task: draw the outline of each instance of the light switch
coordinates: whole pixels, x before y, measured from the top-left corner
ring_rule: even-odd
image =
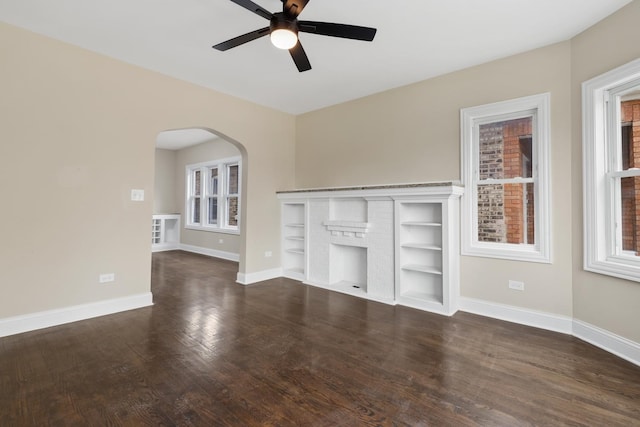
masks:
[[[144,201],[144,190],[142,189],[132,189],[131,192],[131,200],[134,201]]]

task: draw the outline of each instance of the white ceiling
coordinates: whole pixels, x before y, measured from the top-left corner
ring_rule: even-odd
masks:
[[[376,27],[379,31],[372,43],[302,33],[299,37],[314,69],[299,74],[287,51],[276,50],[265,37],[224,52],[215,51],[211,46],[228,39],[268,25],[268,21],[227,0],[0,0],[0,20],[134,64],[286,112],[298,114],[321,108],[568,39],[627,4],[632,0],[440,0],[311,0],[300,16],[304,20],[326,21]],[[270,11],[281,11],[281,0],[254,0],[257,4]]]

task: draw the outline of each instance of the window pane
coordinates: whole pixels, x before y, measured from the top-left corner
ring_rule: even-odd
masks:
[[[200,199],[198,198],[194,198],[192,204],[192,223],[199,224],[200,222]]]
[[[625,251],[633,251],[637,255],[640,251],[638,243],[640,236],[640,231],[638,217],[640,214],[640,177],[627,177],[621,179],[621,207],[622,239],[622,249]]]
[[[534,184],[529,182],[524,184],[492,184],[478,185],[478,242],[490,242],[524,244],[535,244],[534,213]]]
[[[194,194],[198,197],[201,193],[201,176],[200,178],[201,173],[199,170],[195,170],[197,171],[194,171]]]
[[[228,197],[228,203],[227,207],[228,209],[227,213],[228,223],[229,226],[238,226],[238,197]]]
[[[210,194],[214,194],[214,195],[218,193],[218,170],[217,168],[214,168],[210,169],[210,175],[209,190]]]
[[[505,179],[519,177],[532,177],[532,125],[533,121],[532,117],[522,118],[479,125],[479,179]]]
[[[213,225],[217,224],[218,214],[218,199],[215,197],[209,197],[208,200],[208,224]]]
[[[627,170],[633,168],[640,168],[640,92],[635,92],[626,96],[633,98],[620,103],[621,148],[621,161],[623,170]]]
[[[228,193],[231,194],[238,194],[238,173],[239,169],[238,165],[233,165],[228,167]]]

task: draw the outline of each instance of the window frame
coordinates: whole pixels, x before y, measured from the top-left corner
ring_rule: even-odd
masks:
[[[203,168],[206,172],[206,183],[204,191],[204,198],[206,201],[206,205],[204,208],[206,215],[206,226],[211,227],[217,227],[220,223],[219,210],[220,200],[219,193],[221,176],[220,171],[219,165],[210,165]],[[209,221],[210,217],[210,199],[216,199],[216,221],[214,225]],[[211,178],[211,171],[217,170],[217,187],[216,191],[212,191]],[[202,207],[202,201],[201,204]]]
[[[462,181],[465,187],[465,193],[462,198],[462,240],[461,251],[462,255],[485,257],[530,262],[551,263],[550,179],[550,93],[544,93],[483,105],[460,109],[461,137],[461,169]],[[524,244],[478,241],[478,187],[482,181],[479,177],[479,126],[484,124],[527,117],[533,117],[532,130],[532,177],[496,179],[484,183],[513,183],[524,184],[534,182],[534,244]]]
[[[185,166],[185,214],[186,218],[185,225],[186,229],[233,234],[239,234],[240,224],[242,177],[241,157],[230,157]],[[228,206],[227,187],[229,179],[229,169],[232,165],[238,167],[238,204],[237,225],[229,225]],[[216,224],[209,224],[209,200],[214,196],[217,201],[217,213]],[[193,222],[194,197],[200,198],[200,223]],[[211,186],[210,171],[217,168],[217,191],[213,192]],[[195,172],[200,170],[200,195],[196,196],[195,185]]]
[[[583,202],[584,270],[635,281],[640,281],[640,257],[624,253],[618,216],[621,211],[618,186],[614,183],[618,179],[629,176],[640,176],[640,170],[622,170],[619,110],[619,96],[632,87],[640,87],[640,59],[638,59],[584,82],[582,88],[583,174]]]

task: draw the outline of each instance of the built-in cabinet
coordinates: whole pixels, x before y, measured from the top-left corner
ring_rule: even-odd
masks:
[[[152,216],[152,232],[151,236],[152,252],[178,249],[180,240],[180,214],[158,214]]]
[[[277,193],[282,203],[282,255],[283,275],[313,285],[390,304],[398,304],[449,315],[457,311],[457,297],[459,293],[459,215],[458,200],[462,193],[462,187],[449,183],[436,183],[393,186],[283,192]]]

